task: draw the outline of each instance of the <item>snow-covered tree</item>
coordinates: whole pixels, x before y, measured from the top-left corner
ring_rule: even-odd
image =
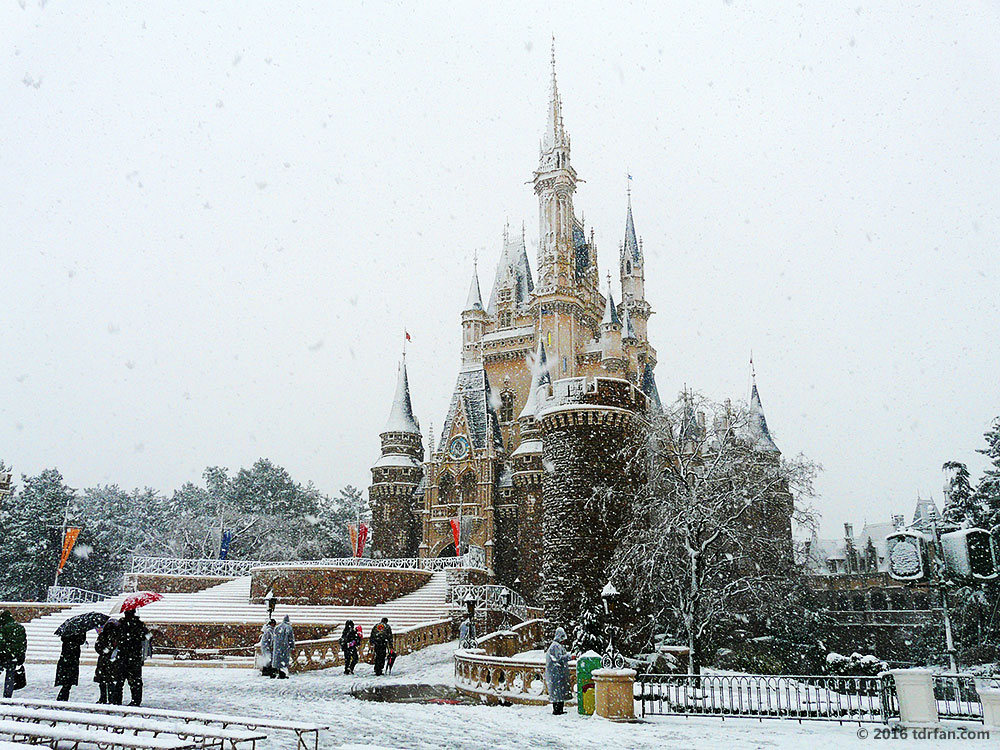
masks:
[[[978,449],[978,452],[988,457],[990,461],[990,467],[986,469],[976,489],[976,499],[981,510],[981,522],[984,527],[990,529],[1000,526],[1000,417],[996,417],[990,428],[984,435],[987,445],[985,449]]]
[[[645,462],[647,479],[634,498],[633,518],[623,531],[613,570],[637,608],[651,617],[651,625],[659,631],[675,626],[690,648],[688,670],[697,674],[705,656],[704,647],[735,612],[746,612],[758,616],[785,603],[794,573],[791,532],[793,515],[803,522],[811,520],[805,510],[792,501],[809,495],[816,467],[804,459],[783,460],[767,434],[761,432],[762,419],[749,407],[735,409],[729,404],[716,404],[686,393],[674,404],[650,416],[652,437],[648,444],[626,446],[623,459]]]
[[[578,654],[591,650],[597,653],[602,653],[607,646],[609,635],[606,625],[602,603],[587,602],[582,594],[581,597],[579,621],[572,624],[572,652]]]
[[[974,526],[980,521],[981,514],[971,485],[969,472],[966,464],[955,461],[949,461],[943,464],[942,469],[948,474],[946,489],[946,500],[942,514],[942,520],[948,527],[959,528],[967,525]]]
[[[43,600],[47,586],[52,584],[58,566],[62,545],[60,530],[68,506],[71,521],[77,521],[78,499],[76,491],[66,486],[60,473],[54,469],[48,469],[33,477],[22,477],[22,487],[16,494],[9,498],[0,512],[0,572],[0,594],[7,601]],[[65,570],[69,575],[73,565],[69,561]]]

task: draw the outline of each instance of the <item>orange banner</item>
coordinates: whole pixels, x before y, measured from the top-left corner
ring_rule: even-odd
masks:
[[[66,531],[62,549],[62,553],[58,570],[61,572],[66,562],[78,536],[81,530],[80,528],[70,527]]]

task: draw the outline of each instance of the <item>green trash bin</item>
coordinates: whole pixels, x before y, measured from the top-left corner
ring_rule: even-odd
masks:
[[[593,651],[587,651],[579,656],[576,662],[577,696],[577,706],[579,715],[593,715],[595,711],[595,686],[592,673],[601,667],[601,657]]]

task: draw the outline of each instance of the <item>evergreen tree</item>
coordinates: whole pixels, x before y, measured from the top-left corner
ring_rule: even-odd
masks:
[[[947,496],[941,518],[948,527],[959,528],[965,525],[973,526],[979,521],[976,502],[970,480],[970,476],[967,466],[963,463],[948,460],[941,469],[949,473],[946,492]]]
[[[608,642],[609,634],[604,619],[603,604],[596,604],[586,601],[585,596],[581,595],[580,612],[579,621],[573,624],[572,631],[572,642],[571,651],[577,654],[590,650],[600,654],[604,652]]]
[[[1000,527],[1000,416],[994,420],[989,430],[984,435],[987,444],[987,448],[976,451],[990,458],[991,467],[986,470],[976,489],[976,496],[980,509],[982,525],[989,529]]]
[[[76,520],[77,508],[75,491],[64,484],[62,475],[56,469],[48,469],[33,477],[22,477],[22,488],[6,502],[0,513],[0,527],[2,531],[0,542],[0,596],[9,601],[23,601],[44,600],[47,587],[53,583],[61,554],[62,542],[59,531],[68,507],[71,521]],[[64,570],[67,574],[71,573],[74,563],[71,557]]]

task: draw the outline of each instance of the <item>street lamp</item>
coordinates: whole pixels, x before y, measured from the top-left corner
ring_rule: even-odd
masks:
[[[606,617],[608,634],[608,645],[601,659],[601,667],[607,669],[622,669],[626,666],[624,658],[615,648],[613,642],[614,629],[612,623],[612,615],[615,604],[620,594],[610,580],[602,589],[601,594]]]
[[[506,631],[510,629],[509,618],[509,611],[512,599],[512,591],[506,587],[501,590],[500,599],[501,600],[502,616],[501,630]]]
[[[465,637],[461,644],[462,648],[470,649],[477,647],[477,639],[474,618],[476,603],[476,598],[470,589],[464,600],[468,613],[468,627],[466,630]]]

